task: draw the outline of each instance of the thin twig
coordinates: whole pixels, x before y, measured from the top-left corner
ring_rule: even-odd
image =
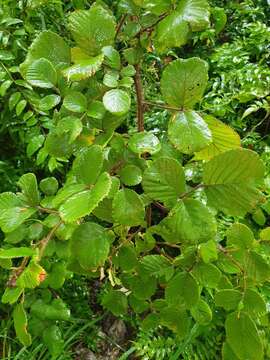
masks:
[[[126,19],[127,15],[128,14],[126,14],[122,15],[122,16],[119,23],[118,24],[116,30],[115,39],[117,38],[119,34]]]
[[[141,69],[139,64],[135,65],[135,67],[136,71],[134,81],[135,81],[135,85],[137,101],[137,124],[138,132],[143,132],[144,130],[144,97],[142,84],[141,77]]]
[[[62,223],[62,221],[61,221],[55,225],[47,235],[47,236],[42,239],[39,243],[39,259],[40,261],[43,256],[44,252],[49,242],[54,235],[57,230]]]
[[[168,110],[174,111],[178,111],[180,112],[184,110],[181,108],[172,107],[164,104],[161,104],[148,101],[146,101],[142,102],[146,105],[155,107]]]

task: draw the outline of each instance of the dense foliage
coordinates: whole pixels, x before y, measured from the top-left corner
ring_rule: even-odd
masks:
[[[4,0],[0,8],[0,52],[1,140],[2,145],[0,211],[1,245],[0,255],[2,298],[2,359],[73,359],[80,344],[100,355],[107,353],[97,340],[110,319],[122,319],[132,338],[125,339],[111,358],[172,359],[192,359],[257,360],[270,358],[269,317],[270,278],[269,169],[269,88],[269,6],[266,1],[229,2],[200,0],[170,0],[70,1],[36,0],[20,1]]]

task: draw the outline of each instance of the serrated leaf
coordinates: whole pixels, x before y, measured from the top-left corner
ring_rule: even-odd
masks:
[[[73,12],[69,17],[69,27],[73,37],[79,47],[88,54],[92,56],[98,55],[101,51],[104,46],[112,45],[114,40],[116,24],[113,16],[106,10],[102,6],[98,5],[94,5],[88,10],[81,10]]]
[[[78,118],[74,116],[68,116],[63,118],[57,123],[57,125],[56,130],[59,135],[64,134],[68,134],[69,139],[68,143],[71,144],[74,142],[81,133],[83,129],[83,126],[82,121]]]
[[[28,207],[14,194],[10,192],[6,192],[1,194],[0,195],[0,226],[3,231],[7,233],[11,232],[21,225],[23,222],[36,212],[35,208]]]
[[[92,145],[81,152],[77,157],[73,163],[73,172],[76,176],[79,181],[83,182],[88,185],[95,183],[102,169],[104,160],[104,156],[103,151],[101,146],[96,145]]]
[[[59,104],[61,100],[61,98],[60,96],[55,94],[51,94],[44,97],[40,100],[38,106],[41,111],[46,111],[50,110]]]
[[[183,45],[187,42],[189,35],[190,31],[201,31],[209,26],[209,19],[210,15],[208,2],[205,0],[182,0],[174,11],[160,22],[157,27],[155,37],[155,44],[159,51],[163,52],[167,49],[173,47],[179,47]]]
[[[28,288],[33,289],[38,286],[43,280],[46,275],[46,271],[37,263],[33,261],[31,261],[27,267],[21,274],[18,278],[16,282],[16,285],[22,288]]]
[[[203,94],[207,84],[208,78],[208,64],[199,58],[193,57],[195,58],[183,59],[178,59],[170,63],[163,72],[161,80],[161,90],[164,100],[170,105],[178,107],[178,108],[187,109],[193,108],[194,105],[201,100]]]
[[[249,279],[255,283],[259,284],[270,280],[270,267],[269,263],[263,256],[258,253],[254,251],[249,251],[246,255],[244,261],[244,263],[247,275]]]
[[[159,140],[154,134],[145,132],[138,132],[140,133],[133,134],[129,140],[128,145],[130,149],[130,150],[137,154],[141,154],[146,153],[154,154],[160,151],[161,149],[161,145]]]
[[[37,181],[36,176],[32,173],[27,173],[20,177],[18,184],[22,191],[22,192],[26,199],[27,203],[31,206],[35,206],[39,205],[40,199],[40,195],[38,189]]]
[[[67,78],[68,81],[78,81],[86,79],[94,75],[100,68],[102,64],[104,57],[103,55],[99,55],[95,57],[92,57],[86,60],[82,60],[78,63],[69,67],[62,71],[63,75]]]
[[[77,259],[77,260],[84,269],[91,271],[104,264],[109,254],[110,244],[110,238],[107,231],[101,226],[95,223],[87,222],[80,225],[74,232],[72,236],[71,243],[71,249],[72,257]]]
[[[246,149],[236,149],[221,154],[213,158],[205,165],[203,175],[203,181],[206,186],[205,190],[208,200],[209,205],[214,207],[230,215],[243,216],[255,206],[256,204],[262,197],[261,193],[257,190],[256,185],[264,176],[264,165],[256,153]]]
[[[126,165],[126,166],[122,168],[119,174],[120,174],[120,176],[121,182],[128,186],[134,186],[139,184],[142,180],[142,172],[140,168],[134,165]]]
[[[152,199],[161,201],[168,206],[175,203],[176,201],[181,195],[185,190],[185,177],[183,169],[181,165],[175,159],[166,157],[161,157],[154,161],[150,166],[144,173],[142,182],[145,193]]]
[[[58,182],[56,178],[54,177],[48,177],[46,178],[41,180],[41,181],[39,184],[39,186],[42,192],[47,195],[50,196],[54,195],[57,192],[58,188]]]
[[[233,289],[226,289],[218,291],[215,295],[215,302],[216,306],[221,307],[222,307],[226,310],[235,310],[237,309],[239,304],[243,297],[242,293],[240,291]]]
[[[17,304],[13,312],[14,327],[15,327],[16,334],[19,340],[24,346],[28,346],[31,344],[32,340],[31,341],[31,336],[27,331],[27,327],[28,323],[26,313],[25,311],[22,303],[18,304]]]
[[[174,270],[172,265],[168,259],[163,256],[159,255],[145,255],[140,262],[142,268],[144,272],[155,277],[159,278],[164,276],[167,281],[170,279],[173,274]]]
[[[188,334],[190,326],[190,320],[188,316],[186,311],[180,308],[177,308],[169,306],[162,309],[159,315],[159,320],[162,325],[167,327],[175,333],[176,333],[178,338],[181,339],[185,338]]]
[[[248,359],[253,360],[260,360],[264,358],[263,351],[263,347],[261,339],[255,324],[248,314],[241,312],[240,315],[237,311],[228,315],[225,323],[226,333],[226,338],[228,343],[232,349],[235,354],[242,360]]]
[[[171,231],[175,238],[174,243],[201,243],[206,241],[214,237],[216,233],[217,229],[216,221],[214,216],[204,204],[197,200],[193,199],[187,199],[183,201],[179,201],[177,205],[172,209],[167,218],[166,218],[160,223],[164,225]]]
[[[86,111],[87,104],[87,100],[85,96],[81,93],[77,91],[71,91],[73,92],[69,92],[67,96],[64,99],[63,104],[66,109],[72,112],[81,113]]]
[[[102,305],[107,309],[112,312],[114,316],[118,316],[126,314],[128,306],[127,297],[123,292],[116,290],[110,290],[110,292],[104,294],[102,300]]]
[[[103,103],[106,110],[113,114],[117,116],[121,116],[126,114],[129,110],[130,109],[131,101],[129,94],[123,90],[115,89],[114,89],[105,93],[103,97]]]
[[[33,86],[39,87],[42,88],[47,88],[47,89],[55,87],[55,86],[57,82],[57,73],[53,65],[50,61],[45,58],[41,58],[41,59],[36,60],[32,63],[31,63],[27,69],[26,76],[25,76],[27,81]]]
[[[70,50],[68,46],[64,40],[57,34],[51,31],[45,31],[41,32],[36,38],[32,44],[27,54],[26,60],[20,65],[20,69],[23,76],[25,77],[28,68],[34,61],[39,59],[44,58],[48,60],[55,66],[57,66],[70,63]]]
[[[104,54],[105,58],[105,64],[113,69],[119,70],[121,66],[121,61],[119,52],[111,46],[106,46],[102,48],[102,53]]]
[[[188,310],[194,306],[198,303],[200,294],[199,287],[197,282],[191,274],[186,272],[180,272],[174,276],[169,282],[165,290],[165,298],[168,304],[175,306],[179,306],[184,305]]]
[[[180,112],[172,116],[168,126],[168,135],[169,139],[176,148],[182,152],[186,154],[191,154],[204,148],[208,146],[212,141],[212,136],[211,132],[206,123],[195,111],[183,111],[185,112]]]
[[[192,308],[191,307],[191,312],[192,316],[197,323],[202,325],[206,325],[212,321],[212,311],[208,304],[204,300],[200,299],[196,306]]]
[[[193,267],[192,272],[192,273],[197,280],[200,284],[201,285],[207,288],[217,288],[219,282],[221,277],[221,273],[220,271],[215,265],[211,264],[207,264],[200,262]]]
[[[116,260],[117,261],[117,265],[124,271],[129,271],[135,268],[138,262],[137,259],[137,255],[135,250],[133,246],[129,245],[123,245],[118,252]]]
[[[207,124],[211,132],[212,136],[212,140],[211,144],[207,146],[207,147],[200,151],[195,153],[194,160],[209,160],[215,156],[221,153],[232,149],[241,147],[241,143],[239,135],[235,132],[232,128],[211,116],[207,115],[209,116],[204,116],[204,120]]]
[[[138,194],[134,191],[129,189],[122,189],[117,192],[113,200],[113,217],[116,222],[122,225],[130,226],[134,226],[141,225],[144,221],[145,214],[145,210],[144,205]]]
[[[232,246],[243,249],[247,249],[251,248],[254,242],[254,237],[253,233],[249,227],[244,224],[238,223],[234,223],[228,230],[226,233],[227,239],[227,245]]]
[[[59,210],[61,218],[66,222],[71,222],[75,221],[80,218],[90,214],[98,205],[108,194],[110,190],[111,184],[111,179],[108,173],[102,173],[98,179],[96,183],[91,190],[86,190],[73,195],[66,200],[60,207]]]

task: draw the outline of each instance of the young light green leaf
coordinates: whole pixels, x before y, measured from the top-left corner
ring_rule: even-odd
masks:
[[[142,180],[142,172],[140,168],[134,165],[126,165],[126,166],[122,168],[119,174],[120,174],[120,178],[123,183],[128,186],[134,186],[139,184]]]
[[[85,96],[81,93],[77,91],[71,91],[73,92],[69,92],[67,96],[64,99],[63,104],[66,109],[72,112],[81,113],[86,111],[87,104],[87,100]]]
[[[33,248],[21,247],[17,247],[19,248],[1,249],[0,250],[0,258],[3,259],[10,259],[22,257],[30,257],[34,255],[36,255],[36,250],[32,249]]]
[[[102,64],[104,57],[103,55],[99,55],[95,57],[92,57],[86,60],[82,60],[78,63],[69,67],[62,71],[63,75],[67,78],[68,81],[78,81],[86,79],[94,75],[100,68]]]
[[[14,325],[16,333],[17,336],[19,340],[24,346],[28,346],[31,344],[32,340],[31,341],[31,336],[27,331],[27,317],[22,303],[21,303],[17,305],[16,306],[13,312]]]
[[[130,97],[127,92],[123,91],[125,90],[114,89],[105,93],[103,97],[103,103],[105,108],[111,113],[117,116],[121,116],[126,114],[129,110],[130,109],[131,101]]]
[[[159,140],[154,134],[145,132],[138,132],[140,133],[133,134],[130,139],[128,143],[128,145],[131,150],[132,151],[137,154],[141,154],[146,153],[155,154],[161,150],[161,145]]]
[[[183,111],[185,112],[180,112],[172,116],[168,126],[168,135],[170,140],[175,147],[182,152],[186,154],[191,154],[195,152],[203,149],[209,145],[212,141],[212,135],[210,130],[206,122],[194,111]]]
[[[30,206],[36,206],[39,204],[40,200],[40,195],[38,189],[37,181],[36,176],[32,173],[27,173],[20,177],[18,184],[22,191],[23,195],[24,195],[27,202]]]
[[[237,149],[228,151],[217,156],[210,160],[204,167],[203,180],[206,186],[205,190],[208,200],[209,205],[221,210],[227,214],[239,216],[244,216],[247,212],[251,210],[262,197],[261,193],[257,190],[256,185],[264,177],[264,165],[256,153],[246,149]]]
[[[244,224],[238,223],[234,223],[228,230],[226,234],[227,236],[227,245],[243,249],[247,249],[252,248],[255,239],[253,233],[249,227]]]

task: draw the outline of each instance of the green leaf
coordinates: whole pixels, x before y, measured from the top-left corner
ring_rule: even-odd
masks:
[[[106,110],[102,102],[100,101],[96,101],[94,100],[90,105],[88,108],[87,113],[88,116],[97,119],[102,119],[104,116],[106,112]]]
[[[160,323],[176,333],[178,338],[181,339],[185,338],[188,335],[190,326],[190,320],[188,316],[186,311],[180,308],[170,307],[170,306],[161,310],[160,314],[159,315]]]
[[[255,317],[256,318],[265,314],[267,310],[265,301],[264,300],[258,291],[250,289],[247,289],[244,294],[243,300],[244,310],[246,312],[250,315]]]
[[[3,259],[9,259],[23,257],[29,257],[35,255],[36,255],[36,250],[30,248],[24,247],[19,247],[19,248],[1,249],[0,250],[0,258]]]
[[[103,97],[103,103],[105,108],[111,113],[117,116],[121,116],[126,114],[129,110],[130,109],[131,101],[130,96],[124,90],[114,89],[105,93]]]
[[[163,224],[170,229],[170,230],[174,235],[175,239],[175,243],[196,243],[205,242],[209,239],[214,238],[217,228],[215,217],[203,203],[197,200],[193,199],[186,199],[186,200],[178,202],[176,206],[172,209],[167,218],[164,219],[161,224]]]
[[[69,139],[68,143],[70,144],[74,142],[81,133],[83,129],[83,125],[81,119],[78,118],[74,116],[68,116],[63,118],[57,123],[57,127],[56,130],[59,135],[66,134],[68,135]]]
[[[72,257],[76,259],[84,269],[91,271],[99,267],[99,266],[103,266],[109,254],[110,246],[110,238],[107,231],[101,226],[95,223],[87,222],[80,225],[74,232],[72,236],[71,243],[71,251]]]
[[[155,294],[157,287],[157,279],[151,276],[146,276],[142,274],[137,275],[133,274],[128,276],[130,277],[127,279],[127,283],[124,282],[124,286],[130,289],[135,297],[140,300],[145,300],[149,299]],[[123,282],[123,277],[121,279]]]
[[[186,154],[191,154],[204,148],[210,144],[212,140],[211,132],[206,123],[196,112],[192,111],[187,111],[183,112],[180,112],[174,115],[171,119],[168,126],[168,135],[169,139],[176,148],[182,152]]]
[[[266,241],[270,241],[270,227],[268,227],[260,231],[260,235],[259,235],[261,240]]]
[[[64,342],[60,328],[56,325],[52,325],[47,328],[45,328],[43,333],[42,334],[42,338],[44,342],[44,343],[48,348],[50,355],[54,358],[58,356],[63,352],[64,346]]]
[[[255,241],[253,233],[249,227],[244,224],[238,223],[234,223],[228,230],[226,234],[227,238],[227,245],[229,246],[233,246],[242,249],[247,249],[252,248],[254,241]]]
[[[71,155],[72,151],[73,148],[71,143],[70,142],[70,136],[68,133],[60,134],[56,131],[51,131],[46,138],[44,146],[44,148],[48,154],[56,158],[67,158]]]
[[[202,259],[205,263],[208,263],[214,261],[218,259],[217,244],[218,243],[214,240],[210,240],[207,242],[199,245],[199,253]]]
[[[202,150],[196,153],[194,159],[197,160],[209,160],[215,156],[226,151],[236,148],[238,148],[241,146],[240,137],[232,128],[211,116],[207,115],[209,116],[204,116],[204,120],[208,126],[212,134],[212,142],[206,147]]]
[[[138,194],[134,191],[129,189],[122,189],[117,192],[113,200],[113,217],[116,222],[122,225],[131,226],[135,226],[140,225],[144,222],[145,212],[144,205]]]
[[[154,161],[150,166],[144,173],[142,182],[145,193],[152,199],[161,201],[168,206],[175,203],[177,200],[185,190],[185,177],[184,172],[182,167],[176,159],[165,157],[161,157]]]
[[[7,287],[1,299],[4,304],[13,304],[16,302],[23,292],[23,289],[18,287],[12,287],[14,288]]]
[[[197,323],[201,325],[205,325],[209,324],[212,320],[212,313],[211,309],[207,303],[204,300],[200,299],[196,306],[191,309],[191,312],[192,316]]]
[[[205,190],[208,200],[209,205],[214,207],[222,211],[227,214],[238,216],[244,216],[247,212],[251,210],[262,197],[261,193],[256,188],[256,184],[263,179],[264,173],[264,165],[256,153],[246,149],[236,149],[221,154],[213,158],[205,165],[203,175],[203,181],[206,186]]]
[[[43,145],[45,138],[45,136],[43,135],[38,135],[33,137],[32,137],[28,143],[26,153],[27,151],[27,156],[30,157]]]
[[[133,295],[131,294],[128,299],[129,299],[129,303],[133,311],[138,314],[142,313],[147,310],[149,309],[149,303],[147,301],[138,299]]]
[[[21,115],[27,104],[27,101],[23,99],[24,100],[21,100],[17,103],[16,108],[16,115],[19,116]]]
[[[73,163],[73,172],[76,176],[77,180],[83,182],[88,185],[94,184],[96,182],[99,175],[102,169],[104,160],[104,156],[103,151],[101,146],[93,145],[81,151]]]
[[[168,304],[175,306],[179,306],[184,305],[188,309],[190,309],[198,303],[200,294],[199,287],[197,282],[191,274],[186,272],[180,272],[174,276],[169,282],[165,290],[165,298]]]
[[[192,272],[192,273],[200,284],[201,285],[207,288],[217,288],[219,282],[221,277],[221,273],[220,271],[215,265],[211,264],[207,264],[200,262],[193,267]]]
[[[241,292],[237,290],[233,289],[226,289],[218,291],[215,295],[215,302],[216,306],[221,307],[222,307],[226,310],[236,310],[243,296]]]
[[[45,195],[50,196],[54,195],[57,192],[58,188],[58,182],[56,178],[52,177],[50,177],[43,179],[39,184],[39,186],[41,190]]]
[[[121,61],[119,52],[111,46],[106,46],[102,48],[102,53],[103,53],[105,57],[105,61],[104,62],[105,64],[113,69],[120,70],[121,65]]]
[[[62,71],[63,75],[67,78],[68,81],[78,81],[86,79],[94,75],[100,68],[102,64],[104,57],[103,55],[99,55],[95,57],[92,57],[86,60],[82,60],[74,65],[69,67]]]
[[[102,305],[107,309],[112,312],[114,316],[118,316],[126,314],[128,306],[127,297],[123,292],[116,290],[109,290],[111,291],[105,294],[104,295],[102,299]]]
[[[37,181],[36,176],[32,173],[27,173],[20,177],[18,184],[22,191],[22,192],[26,199],[27,203],[31,206],[35,206],[39,205],[40,201],[40,195],[38,189]]]
[[[123,245],[118,252],[116,260],[117,264],[123,271],[129,271],[133,269],[137,266],[138,261],[137,260],[137,255],[135,250],[133,246],[129,245]]]
[[[63,104],[66,109],[72,112],[76,112],[81,113],[86,111],[87,104],[87,100],[85,96],[81,93],[77,91],[71,91],[73,92],[69,92],[67,96],[64,99]]]
[[[156,30],[155,39],[155,45],[159,51],[163,52],[167,49],[173,47],[179,47],[183,45],[187,42],[189,35],[190,31],[201,31],[209,26],[209,19],[210,15],[208,2],[205,0],[181,0],[176,9],[176,10],[159,22]]]
[[[144,132],[140,132],[132,135],[128,143],[130,150],[137,154],[150,153],[151,155],[156,153],[160,151],[161,149],[161,145],[158,138],[153,134],[151,133]]]
[[[31,344],[32,340],[31,341],[31,336],[27,331],[27,317],[22,303],[21,303],[17,305],[16,306],[13,312],[14,325],[16,333],[17,336],[19,340],[24,346],[28,346]]]
[[[28,288],[33,289],[38,286],[39,286],[42,281],[46,275],[46,273],[44,269],[38,264],[32,260],[27,267],[18,278],[16,282],[16,285],[22,288]]]
[[[70,63],[70,50],[68,46],[64,40],[60,36],[55,33],[51,31],[42,31],[36,38],[32,44],[27,54],[26,60],[20,65],[20,69],[23,76],[25,77],[28,68],[34,61],[39,59],[44,58],[50,61],[56,67],[61,65]]]
[[[59,205],[60,205],[67,200],[72,196],[85,190],[86,190],[86,186],[83,184],[72,184],[70,185],[66,185],[62,188],[60,189],[56,195],[52,200],[52,206],[55,208],[59,207]]]
[[[142,258],[142,259],[140,263],[143,270],[146,274],[159,278],[164,276],[167,281],[170,279],[173,274],[174,271],[172,265],[169,261],[168,259],[163,256],[159,255],[147,255]]]
[[[128,186],[134,186],[139,184],[142,180],[142,172],[140,168],[134,165],[125,165],[121,170],[119,174],[120,176],[121,182]]]
[[[2,230],[6,233],[12,232],[14,230],[18,227],[27,219],[36,212],[35,208],[28,207],[14,194],[10,192],[7,192],[0,194],[0,226]]]
[[[61,100],[61,97],[58,95],[52,94],[44,97],[40,100],[38,106],[41,111],[46,111],[50,110],[59,104]]]
[[[36,317],[42,320],[59,320],[66,321],[70,320],[70,311],[67,307],[65,303],[59,298],[53,300],[50,304],[46,304],[40,299],[36,300],[31,306],[31,314],[32,314]]]
[[[254,251],[249,251],[246,255],[244,261],[246,263],[244,263],[248,278],[255,283],[259,284],[270,280],[270,267],[269,263],[263,256],[258,253]]]
[[[12,94],[11,94],[9,98],[9,107],[10,111],[12,111],[20,99],[21,97],[21,92],[16,92]]]
[[[66,222],[72,222],[78,220],[78,219],[90,214],[98,205],[109,193],[111,185],[111,179],[108,173],[102,173],[98,179],[96,183],[91,190],[86,190],[75,194],[70,197],[60,206],[59,210],[61,218]]]
[[[205,61],[198,58],[191,58],[187,59],[178,59],[170,63],[163,72],[161,80],[161,91],[164,99],[169,105],[184,109],[194,108],[192,107],[201,100],[208,81],[208,65]]]
[[[57,73],[53,65],[50,61],[45,58],[40,58],[42,59],[36,60],[32,63],[31,63],[27,69],[26,76],[25,76],[27,81],[33,86],[39,87],[42,88],[47,88],[47,89],[55,87],[55,86],[57,82]]]
[[[104,46],[108,46],[113,44],[115,35],[115,30],[116,26],[114,18],[109,12],[99,5],[94,5],[88,10],[82,10],[76,11],[71,14],[69,18],[69,27],[73,37],[79,47],[88,54],[92,56],[98,55],[101,51]]]
[[[226,331],[226,338],[228,343],[232,349],[235,354],[242,360],[250,359],[251,360],[260,360],[264,358],[262,341],[255,324],[248,314],[243,312],[239,313],[235,312],[228,315],[226,321],[225,325]]]

